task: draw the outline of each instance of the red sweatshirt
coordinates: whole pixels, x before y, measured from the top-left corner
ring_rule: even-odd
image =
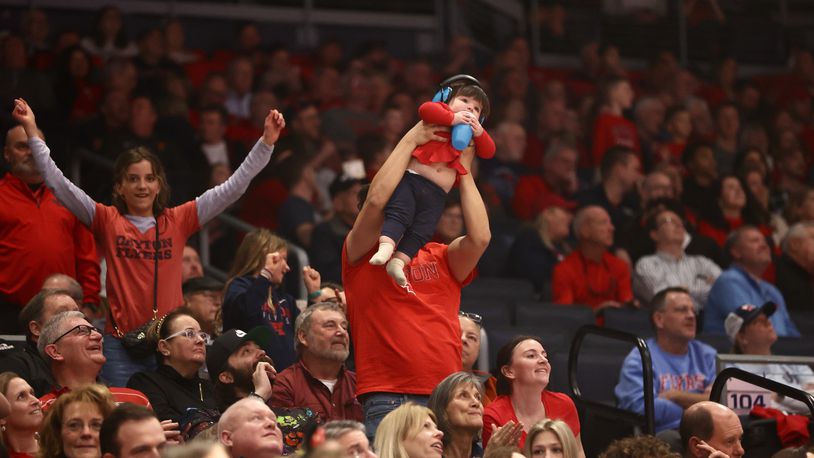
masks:
[[[85,303],[99,305],[100,271],[93,235],[68,210],[58,203],[57,199],[44,184],[35,191],[15,176],[8,172],[0,181],[0,301],[24,306],[40,289],[45,278],[55,273],[62,273],[77,279],[83,288]]]

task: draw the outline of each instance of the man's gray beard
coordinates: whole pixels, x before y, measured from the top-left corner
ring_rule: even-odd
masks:
[[[349,349],[341,350],[332,350],[328,349],[323,351],[314,351],[314,354],[318,357],[331,361],[340,362],[344,363],[347,359],[349,355]]]

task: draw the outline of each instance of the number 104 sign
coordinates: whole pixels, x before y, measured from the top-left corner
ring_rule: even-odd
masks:
[[[754,406],[766,406],[769,402],[773,392],[737,379],[731,379],[727,381],[726,396],[726,405],[736,412],[736,414],[741,415],[748,414]]]

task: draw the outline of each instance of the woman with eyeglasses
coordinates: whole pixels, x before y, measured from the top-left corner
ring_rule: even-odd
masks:
[[[536,424],[529,430],[524,449],[524,454],[526,458],[577,458],[579,447],[573,433],[567,424],[560,420],[552,420],[548,419]]]
[[[296,362],[297,356],[294,346],[294,324],[299,312],[293,297],[281,290],[284,275],[290,270],[287,261],[288,255],[287,242],[264,228],[247,233],[236,253],[226,286],[222,312],[224,332],[232,329],[249,330],[257,326],[266,326],[273,330],[273,338],[268,346],[264,349],[269,357],[273,360],[275,369],[279,372]]]
[[[32,387],[23,379],[13,372],[2,372],[0,376],[0,391],[10,403],[10,411],[9,415],[0,420],[0,426],[2,442],[8,452],[9,456],[13,458],[33,458],[39,450],[38,437],[38,431],[42,425],[44,416],[41,407],[41,403],[36,396]]]
[[[66,393],[59,397],[47,412],[40,435],[40,448],[37,458],[99,458],[101,454],[99,438],[99,433],[104,420],[114,408],[114,402],[110,391],[102,385],[92,384]]]
[[[206,345],[210,338],[202,329],[188,309],[181,308],[169,313],[151,329],[150,335],[156,343],[156,355],[159,365],[155,371],[138,372],[131,377],[128,383],[128,387],[142,392],[147,396],[159,420],[169,420],[179,423],[189,408],[217,410],[211,382],[198,376],[199,372],[206,359]]]
[[[551,368],[546,351],[538,337],[521,335],[515,337],[500,349],[496,360],[498,397],[484,410],[483,425],[483,445],[488,446],[491,437],[496,428],[508,424],[520,424],[523,430],[518,445],[523,448],[527,435],[535,424],[548,419],[560,419],[568,425],[575,437],[578,447],[578,458],[585,458],[580,438],[580,424],[574,402],[566,394],[549,391],[548,386]]]

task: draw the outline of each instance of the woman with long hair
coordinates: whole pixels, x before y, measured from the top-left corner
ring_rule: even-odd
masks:
[[[182,304],[182,253],[188,237],[242,196],[252,180],[268,162],[285,123],[282,115],[275,109],[266,116],[264,133],[242,164],[226,182],[179,206],[168,208],[169,190],[162,163],[152,152],[142,147],[133,148],[119,155],[114,166],[113,206],[108,206],[94,201],[84,192],[67,179],[55,164],[36,124],[34,113],[23,99],[16,99],[12,117],[24,127],[34,160],[47,185],[62,203],[84,224],[90,228],[107,263],[106,287],[110,311],[106,322],[104,351],[107,361],[102,370],[102,377],[114,386],[123,386],[134,372],[155,368],[155,361],[152,355],[140,358],[129,354],[122,341],[125,335],[165,315]]]
[[[560,420],[553,420],[549,419],[536,424],[529,430],[524,449],[524,454],[526,458],[578,458],[579,448],[576,439],[568,425],[564,422]]]
[[[83,48],[93,55],[105,60],[114,57],[134,57],[138,52],[138,48],[128,39],[127,34],[124,28],[121,11],[117,6],[109,5],[100,9],[97,13],[94,22],[93,29],[90,35],[82,39],[80,43]]]
[[[374,448],[378,453],[380,458],[440,458],[444,455],[443,434],[437,427],[437,419],[433,411],[426,407],[409,402],[404,404],[387,414],[378,425],[374,442]]]
[[[269,345],[264,349],[274,362],[275,369],[279,372],[294,363],[297,357],[294,345],[294,324],[299,312],[293,297],[280,289],[285,274],[290,270],[287,261],[288,255],[287,242],[265,229],[257,229],[246,235],[236,253],[225,290],[223,305],[223,330],[238,329],[247,331],[257,326],[265,326],[272,329],[273,338]]]
[[[179,423],[189,409],[203,409],[217,410],[212,386],[209,380],[200,378],[198,374],[206,359],[206,344],[211,340],[209,335],[201,330],[201,326],[188,309],[180,308],[171,312],[161,320],[157,321],[148,334],[150,339],[155,343],[158,368],[154,371],[145,371],[134,374],[128,382],[128,387],[140,391],[146,395],[159,420],[171,420]]]
[[[751,207],[747,207],[747,195],[741,182],[736,176],[730,175],[723,177],[717,185],[717,205],[709,209],[706,214],[702,213],[698,225],[698,233],[713,239],[722,249],[730,232],[746,224],[754,225],[758,227],[763,235],[771,235],[771,230],[762,223]]]
[[[103,421],[111,412],[115,406],[112,396],[106,387],[96,384],[92,384],[64,394],[59,397],[49,409],[45,418],[40,435],[40,448],[37,458],[99,458],[101,454],[99,435]]]
[[[498,371],[497,378],[497,390],[498,396],[484,411],[483,443],[487,446],[493,431],[493,427],[511,423],[520,424],[524,428],[518,446],[523,447],[531,427],[541,421],[548,419],[561,419],[568,425],[575,437],[578,445],[578,457],[585,458],[580,438],[580,424],[575,405],[568,395],[547,390],[551,368],[546,352],[538,337],[521,335],[514,338],[500,349],[497,355],[496,366]]]
[[[41,403],[36,396],[32,387],[23,379],[13,372],[2,372],[0,376],[0,391],[9,402],[11,410],[8,416],[0,420],[0,430],[3,444],[12,458],[33,458],[37,453],[39,449],[38,439],[39,435],[38,431],[42,425],[44,416],[41,407]]]

